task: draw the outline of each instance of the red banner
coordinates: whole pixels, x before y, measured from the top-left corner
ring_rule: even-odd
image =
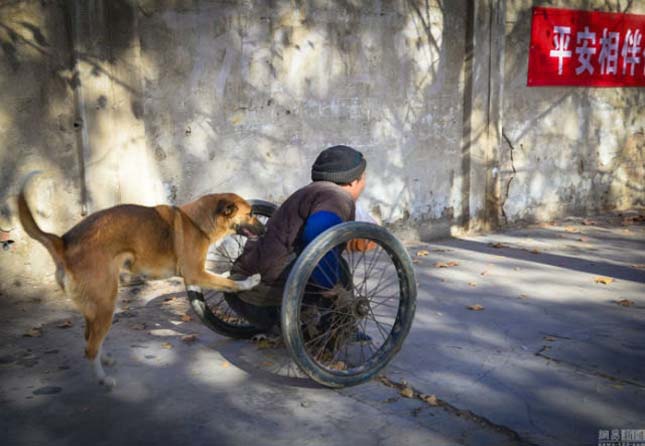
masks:
[[[645,15],[597,12],[537,7],[533,7],[527,86],[570,86],[625,87],[645,86]]]

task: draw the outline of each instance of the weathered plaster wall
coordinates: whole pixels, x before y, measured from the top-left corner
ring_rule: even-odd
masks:
[[[645,205],[645,88],[526,88],[527,56],[530,38],[531,6],[539,4],[564,8],[645,14],[645,1],[558,1],[542,2],[516,0],[507,2],[503,121],[504,139],[500,156],[503,211],[508,222],[527,221],[547,221],[558,216],[574,214],[582,215],[610,209],[624,209],[638,205]]]
[[[0,250],[0,256],[3,272],[12,267],[36,275],[51,268],[51,261],[42,249],[32,249],[36,244],[25,243],[25,237],[16,219],[13,198],[21,178],[31,170],[44,170],[49,176],[40,183],[39,194],[34,203],[38,219],[44,230],[59,232],[80,216],[79,195],[79,163],[73,89],[74,80],[70,64],[71,54],[64,11],[56,4],[34,2],[2,2],[0,8],[0,241],[14,240],[10,250]],[[3,274],[2,282],[9,281],[12,276]]]
[[[399,0],[366,2],[355,0],[196,1],[192,0],[25,0],[0,3],[0,236],[16,241],[9,251],[1,251],[3,276],[15,271],[53,274],[45,249],[26,238],[16,221],[14,198],[24,174],[37,168],[45,172],[33,189],[38,221],[47,230],[61,234],[87,213],[119,203],[180,203],[210,191],[234,191],[246,196],[279,201],[309,181],[309,167],[320,149],[340,142],[360,148],[368,158],[368,188],[362,200],[365,207],[405,236],[424,237],[467,229],[490,229],[501,224],[643,205],[645,98],[642,89],[525,88],[531,6],[544,3],[526,0]],[[551,6],[633,12],[645,14],[642,1],[548,1]]]
[[[368,160],[369,187],[364,199],[367,206],[388,222],[412,218],[422,221],[459,213],[461,208],[460,171],[461,108],[459,100],[464,41],[454,36],[464,28],[464,2],[449,2],[442,11],[435,2],[352,2],[348,1],[183,3],[184,7],[149,1],[143,3],[139,26],[145,85],[144,117],[148,146],[154,151],[165,193],[164,199],[181,201],[210,190],[234,190],[244,195],[280,201],[309,180],[309,168],[319,150],[332,144],[347,143],[364,152]]]

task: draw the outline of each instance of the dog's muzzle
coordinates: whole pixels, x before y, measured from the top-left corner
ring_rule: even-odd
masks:
[[[244,236],[250,239],[256,239],[264,234],[265,230],[265,226],[263,224],[256,220],[256,222],[252,224],[240,224],[236,225],[235,229],[237,234]]]

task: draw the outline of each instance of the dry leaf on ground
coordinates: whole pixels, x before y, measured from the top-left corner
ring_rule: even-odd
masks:
[[[634,302],[628,299],[623,299],[615,301],[616,304],[626,307],[630,307],[634,305]]]
[[[222,368],[229,368],[231,364],[228,361],[224,361],[221,365]]]
[[[633,264],[632,267],[636,269],[645,269],[645,264]]]
[[[455,261],[451,261],[447,262],[438,262],[434,264],[435,267],[440,268],[446,268],[453,267],[459,265],[459,263]]]
[[[439,401],[437,397],[434,395],[422,395],[421,398],[423,401],[432,406],[437,406],[439,405]]]
[[[474,305],[467,306],[468,309],[474,311],[480,311],[484,310],[484,307],[482,305],[478,304],[474,304]]]
[[[473,282],[468,282],[468,286],[473,287],[477,287],[477,283]]]
[[[160,346],[165,349],[172,349],[173,347],[173,345],[171,343],[167,342],[164,343]]]
[[[406,386],[400,391],[400,395],[406,398],[412,398],[414,397],[414,393],[413,389],[408,386]]]
[[[593,225],[597,225],[597,222],[593,220],[589,219],[585,219],[582,221],[582,225],[586,225],[590,226]]]
[[[427,250],[421,250],[417,251],[416,255],[421,257],[425,257],[429,255],[431,253]]]
[[[566,232],[573,233],[578,233],[579,231],[578,229],[572,226],[568,226],[564,228],[565,233]]]
[[[23,334],[24,337],[40,337],[44,334],[41,327],[33,327]]]
[[[192,317],[188,314],[183,314],[180,319],[184,322],[187,322],[192,321]]]
[[[606,285],[611,283],[615,281],[616,280],[610,277],[598,276],[594,279],[595,284],[596,283],[601,283]]]
[[[186,335],[181,338],[182,342],[189,344],[195,342],[197,339],[197,335],[195,334],[188,334],[190,335]]]
[[[330,365],[330,367],[331,369],[340,371],[347,370],[347,365],[342,361],[338,361]]]
[[[72,327],[73,325],[74,324],[70,321],[72,320],[66,320],[55,326],[63,329]]]

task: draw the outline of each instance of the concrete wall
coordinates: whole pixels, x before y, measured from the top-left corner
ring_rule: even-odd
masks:
[[[23,176],[33,169],[45,170],[31,197],[38,211],[37,219],[45,229],[62,234],[84,214],[119,203],[180,203],[207,192],[228,191],[279,202],[309,180],[309,168],[317,153],[326,146],[345,142],[363,151],[368,159],[368,187],[362,202],[378,217],[407,237],[426,237],[469,229],[491,229],[503,224],[643,205],[644,89],[525,88],[531,5],[543,3],[527,1],[408,0],[364,2],[357,0],[192,1],[186,0],[23,0],[0,4],[0,193],[2,238],[15,240],[12,250],[0,252],[4,269],[31,267],[34,272],[50,270],[46,253],[25,238],[16,221],[13,199]],[[645,12],[643,2],[583,1],[548,2],[574,8]]]
[[[531,6],[541,4],[555,7],[639,14],[645,14],[645,1],[566,0],[545,2],[507,1],[503,105],[503,138],[499,160],[501,172],[501,199],[504,222],[531,221],[543,221],[569,214],[586,215],[609,209],[624,209],[638,205],[645,206],[645,88],[527,88],[527,51],[530,39]]]

